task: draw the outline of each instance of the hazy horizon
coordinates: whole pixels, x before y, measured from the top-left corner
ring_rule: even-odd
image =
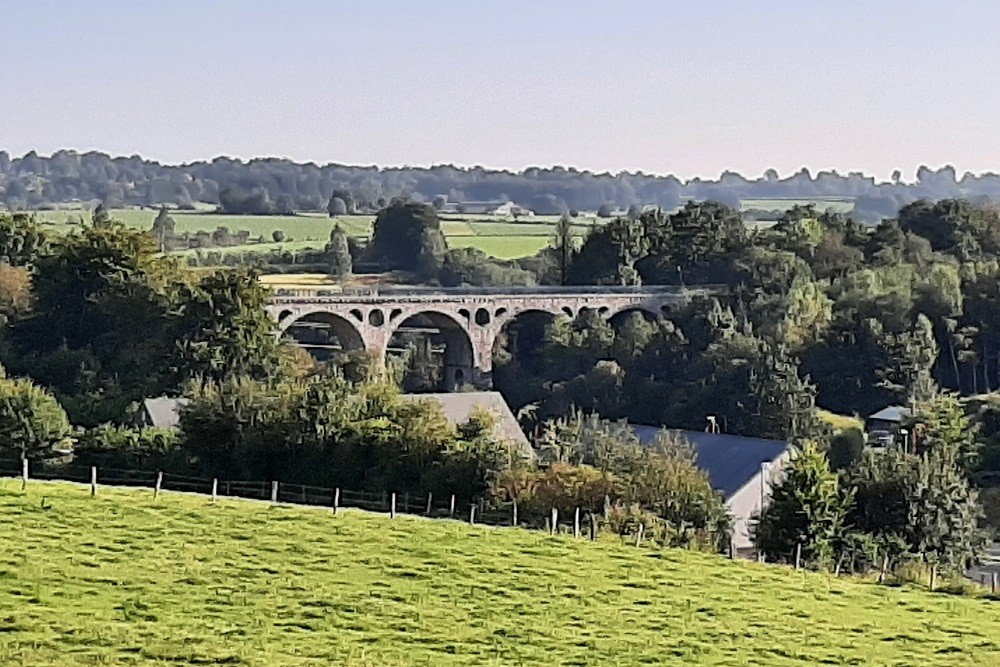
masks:
[[[33,3],[3,0],[0,27],[1,83],[8,96],[0,107],[0,148],[15,157],[32,150],[45,155],[64,149],[140,156],[170,165],[227,157],[283,157],[294,161],[392,167],[448,164],[520,171],[528,167],[564,166],[601,173],[627,171],[712,179],[729,170],[754,179],[773,167],[783,178],[800,170],[866,173],[883,182],[898,168],[909,182],[919,166],[953,165],[958,174],[1000,171],[1000,136],[994,128],[1000,101],[988,82],[1000,78],[999,6],[981,1],[948,7],[926,2],[841,3],[830,7],[775,0],[742,7],[719,2],[691,6],[642,1],[618,3],[518,2],[490,5],[439,0],[425,3],[373,2],[177,2]]]

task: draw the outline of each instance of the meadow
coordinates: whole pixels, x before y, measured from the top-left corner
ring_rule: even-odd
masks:
[[[236,253],[264,253],[272,251],[299,251],[324,247],[334,226],[339,223],[348,235],[358,238],[369,238],[372,232],[374,216],[354,215],[331,218],[322,213],[306,213],[284,216],[259,216],[223,215],[208,211],[172,211],[177,233],[210,232],[223,225],[233,232],[248,230],[252,238],[264,238],[266,242],[221,248],[176,251],[179,256],[209,252]],[[443,218],[441,225],[450,247],[476,247],[488,255],[501,259],[515,259],[532,255],[549,244],[554,234],[557,217],[535,217],[523,222],[469,216],[451,215]],[[78,209],[63,209],[54,211],[39,211],[36,215],[47,230],[57,233],[66,233],[79,228],[80,218],[89,221],[89,213]],[[157,213],[155,209],[111,209],[110,216],[135,229],[149,230]],[[581,238],[597,222],[596,218],[581,218],[573,223],[573,232]],[[282,243],[271,242],[272,232],[281,230],[286,237]]]
[[[771,667],[826,664],[944,666],[996,665],[1000,649],[1000,602],[875,584],[677,550],[637,548],[614,539],[592,542],[519,529],[475,527],[456,521],[345,511],[303,508],[167,493],[154,502],[149,489],[102,488],[95,499],[82,485],[32,481],[23,492],[18,481],[0,479],[0,665],[93,665],[222,664],[256,666],[309,665],[764,665]]]

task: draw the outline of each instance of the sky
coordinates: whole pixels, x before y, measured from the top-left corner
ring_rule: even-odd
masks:
[[[729,169],[754,177],[773,167],[783,176],[803,168],[860,171],[886,179],[897,168],[910,178],[918,166],[952,164],[961,172],[1000,171],[1000,4],[994,0],[942,2],[760,0],[753,2],[443,0],[119,1],[0,0],[0,148],[13,155],[73,148],[180,163],[226,155],[242,158],[273,156],[305,161],[388,166],[446,164],[503,168],[561,165],[600,171],[634,170],[709,178]]]

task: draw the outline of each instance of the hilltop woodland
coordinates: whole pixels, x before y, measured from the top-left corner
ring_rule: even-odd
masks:
[[[773,229],[749,232],[738,214],[720,202],[689,203],[672,215],[653,210],[612,220],[578,244],[562,224],[549,249],[515,264],[496,262],[475,251],[449,250],[433,206],[396,198],[379,212],[370,244],[353,249],[336,229],[327,250],[333,275],[349,275],[353,255],[428,284],[718,285],[718,294],[655,320],[634,312],[605,321],[590,311],[570,319],[525,317],[510,324],[496,352],[495,383],[520,412],[537,445],[533,459],[494,439],[487,414],[454,428],[429,404],[407,403],[362,354],[320,363],[275,337],[263,307],[268,296],[251,269],[193,273],[160,254],[154,234],[129,231],[98,208],[89,227],[49,240],[28,215],[0,217],[0,305],[5,323],[0,354],[9,377],[0,383],[2,446],[42,461],[70,445],[78,462],[173,470],[225,478],[272,479],[377,491],[433,492],[521,503],[528,521],[553,507],[582,509],[601,516],[602,530],[627,534],[640,524],[661,543],[718,550],[725,542],[728,518],[687,443],[666,431],[653,447],[642,447],[620,420],[701,429],[708,414],[717,416],[725,431],[798,442],[800,452],[758,528],[758,544],[773,559],[788,559],[798,545],[815,566],[867,570],[888,557],[894,564],[913,558],[954,570],[974,557],[982,541],[980,504],[970,479],[999,467],[1000,407],[989,395],[972,404],[959,396],[988,393],[1000,386],[1000,300],[1000,220],[995,209],[961,200],[912,203],[870,232],[858,222],[808,208],[793,208]],[[919,408],[911,428],[920,438],[889,458],[863,456],[859,431],[831,432],[815,407],[859,415],[897,401]],[[179,433],[136,430],[130,425],[137,400],[164,393],[189,397]]]
[[[542,215],[559,215],[565,212],[625,210],[633,206],[654,205],[670,210],[688,200],[718,201],[734,207],[744,199],[844,197],[855,199],[857,219],[874,224],[895,214],[903,206],[920,199],[1000,197],[1000,175],[959,174],[949,166],[934,170],[924,166],[917,170],[915,183],[903,183],[898,170],[887,183],[859,173],[842,174],[826,171],[812,175],[806,169],[782,179],[773,169],[756,180],[724,171],[717,180],[690,179],[637,173],[599,174],[565,167],[529,168],[517,173],[480,167],[466,168],[444,165],[427,168],[386,168],[337,165],[298,164],[284,159],[264,158],[244,162],[227,157],[175,166],[165,165],[136,156],[114,158],[98,152],[79,153],[65,149],[47,157],[31,152],[15,158],[0,150],[0,202],[12,211],[41,209],[69,202],[101,201],[107,207],[170,205],[189,209],[200,203],[215,204],[223,214],[286,214],[296,211],[373,212],[398,195],[429,203],[442,196],[453,202],[509,199]]]

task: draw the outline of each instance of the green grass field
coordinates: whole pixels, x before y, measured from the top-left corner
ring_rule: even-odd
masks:
[[[199,231],[213,231],[220,226],[226,226],[233,232],[248,230],[253,238],[264,237],[269,243],[219,248],[176,251],[180,256],[207,252],[236,253],[264,253],[275,249],[292,251],[323,248],[335,224],[340,224],[348,234],[357,237],[370,237],[374,216],[343,216],[333,219],[319,213],[288,216],[235,216],[204,212],[171,211],[178,233],[191,233]],[[536,217],[520,223],[463,216],[460,220],[450,217],[440,223],[451,248],[476,247],[491,256],[501,259],[514,259],[532,255],[549,243],[554,234],[557,217]],[[79,210],[40,211],[36,215],[48,230],[57,233],[66,233],[79,228],[78,222],[81,216],[89,222],[89,213]],[[109,212],[112,217],[135,229],[150,229],[157,212],[151,209],[116,209]],[[583,237],[595,221],[587,217],[573,223],[573,232]],[[271,235],[276,229],[284,232],[286,240],[281,243],[270,243]],[[70,219],[77,224],[66,224]]]
[[[215,506],[205,497],[167,493],[154,504],[151,491],[103,488],[95,499],[83,485],[32,482],[24,494],[18,481],[0,479],[0,665],[143,665],[218,664],[268,666],[295,665],[768,665],[912,665],[916,667],[996,665],[1000,649],[1000,602],[872,584],[687,552],[640,549],[612,540],[594,543],[523,530],[470,527],[459,522],[371,514],[285,507],[247,501],[221,501]]]

